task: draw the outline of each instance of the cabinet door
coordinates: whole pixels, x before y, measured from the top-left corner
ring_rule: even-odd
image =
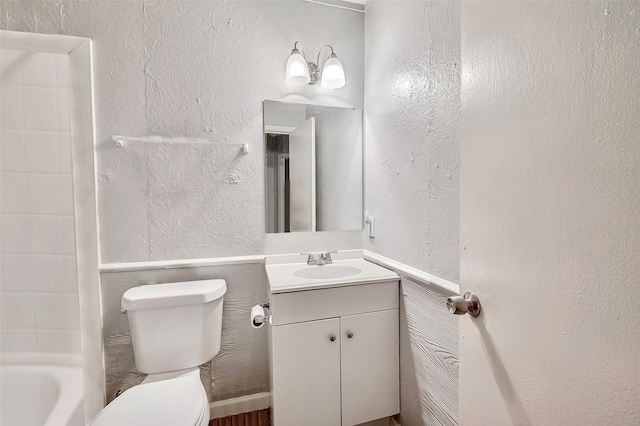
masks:
[[[399,413],[399,316],[398,309],[341,317],[341,354],[342,426],[350,426],[393,415]]]
[[[274,326],[272,331],[273,353],[272,389],[274,426],[339,426],[341,421],[340,414],[340,323],[338,318],[287,325]]]

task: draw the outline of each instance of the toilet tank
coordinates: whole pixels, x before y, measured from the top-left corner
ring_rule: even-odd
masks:
[[[221,339],[223,296],[226,292],[226,282],[220,279],[145,285],[127,289],[122,298],[122,307],[128,317],[135,356],[136,369],[142,373],[151,374],[196,367],[210,360],[219,352]]]

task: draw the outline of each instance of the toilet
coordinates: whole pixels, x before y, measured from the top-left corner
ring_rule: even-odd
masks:
[[[135,357],[136,370],[148,375],[142,383],[125,391],[101,411],[88,425],[95,426],[169,425],[174,426],[206,426],[209,421],[209,405],[207,395],[200,379],[199,365],[211,360],[219,351],[221,339],[223,297],[226,292],[226,284],[222,279],[137,286],[125,292],[122,299],[122,311],[128,315]]]

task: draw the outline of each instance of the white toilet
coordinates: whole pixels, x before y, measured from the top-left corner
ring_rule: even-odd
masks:
[[[206,426],[209,421],[209,406],[206,393],[200,379],[198,366],[210,360],[220,351],[223,297],[226,292],[225,280],[216,279],[134,287],[125,292],[122,299],[122,309],[128,314],[137,370],[148,375],[142,383],[127,390],[115,399],[92,420],[91,426],[167,425],[176,426]]]

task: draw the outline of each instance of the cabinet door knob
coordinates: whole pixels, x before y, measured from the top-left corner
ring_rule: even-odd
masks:
[[[353,333],[352,332],[348,332],[347,335],[347,336],[350,340],[353,336]]]
[[[329,338],[330,341],[333,342],[336,340],[336,336],[335,335],[331,335]]]

